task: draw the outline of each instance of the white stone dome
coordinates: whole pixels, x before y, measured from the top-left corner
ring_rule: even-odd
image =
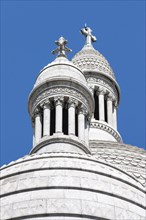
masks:
[[[86,45],[81,49],[83,50],[79,51],[73,58],[72,61],[74,64],[76,66],[82,70],[84,72],[97,72],[107,76],[115,80],[115,78],[114,73],[110,65],[106,59],[99,51],[95,50],[93,46],[91,45]]]
[[[143,219],[145,214],[144,208],[145,202],[143,189],[139,183],[134,179],[121,170],[115,167],[98,160],[95,156],[70,153],[55,153],[45,153],[38,155],[34,154],[20,159],[7,165],[2,167],[1,172],[2,181],[1,182],[2,186],[1,190],[2,198],[2,207],[1,219],[37,219],[57,220],[86,219],[119,219],[123,220],[132,219]],[[127,208],[125,212],[125,207]]]
[[[86,86],[86,80],[83,74],[79,68],[77,67],[70,61],[65,57],[57,57],[55,60],[43,68],[40,73],[36,80],[34,87],[35,87],[45,82],[50,80],[54,80],[56,79],[76,81],[82,84],[85,84]]]

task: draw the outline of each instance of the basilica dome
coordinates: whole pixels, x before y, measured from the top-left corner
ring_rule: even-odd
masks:
[[[137,180],[114,164],[107,163],[104,161],[97,159],[99,155],[85,155],[77,153],[49,152],[51,153],[36,154],[28,155],[14,162],[2,167],[1,171],[2,185],[1,193],[3,198],[2,203],[2,219],[36,219],[59,220],[77,219],[75,220],[103,219],[107,220],[114,219],[122,220],[131,219],[135,220],[144,219],[145,212],[144,209],[145,204],[144,193],[143,194],[144,189]],[[102,155],[99,150],[100,155],[104,158],[107,154]],[[106,144],[102,143],[103,147]]]
[[[99,51],[95,50],[93,46],[87,44],[76,54],[75,55],[72,60],[73,63],[84,72],[97,72],[104,75],[109,77],[110,78],[115,80],[115,76],[113,71],[110,65],[106,59]]]
[[[70,61],[65,57],[57,57],[55,60],[43,68],[39,74],[39,75],[37,78],[36,82],[34,86],[35,87],[49,80],[62,79],[60,80],[65,79],[63,80],[68,79],[73,80],[79,82],[83,84],[86,84],[86,81],[84,76],[80,69],[77,67]]]

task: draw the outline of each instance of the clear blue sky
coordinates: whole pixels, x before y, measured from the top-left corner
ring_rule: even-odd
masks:
[[[33,86],[35,80],[40,70],[55,58],[50,52],[55,48],[54,41],[62,35],[69,41],[68,46],[74,51],[69,55],[69,59],[84,46],[84,38],[80,35],[79,30],[87,23],[93,30],[93,34],[97,37],[97,41],[94,45],[109,61],[115,73],[116,77],[121,89],[121,100],[118,115],[118,129],[125,143],[130,144],[144,148],[145,144],[145,1],[140,0],[130,1],[48,1],[23,1],[3,0],[1,3],[1,139],[1,164],[6,164],[23,156],[29,153],[32,146],[32,134],[31,125],[27,109],[27,104],[28,96]]]

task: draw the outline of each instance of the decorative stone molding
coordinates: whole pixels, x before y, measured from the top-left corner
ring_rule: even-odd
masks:
[[[92,122],[91,120],[90,127],[91,128],[97,128],[105,131],[112,135],[118,142],[122,142],[122,140],[119,134],[114,129],[109,126],[105,124],[101,123],[98,121]]]
[[[50,89],[44,92],[37,97],[36,100],[33,101],[32,106],[32,112],[33,112],[36,106],[43,100],[49,97],[53,97],[55,95],[62,94],[62,95],[70,97],[71,95],[71,97],[75,97],[77,99],[81,102],[85,104],[86,105],[87,105],[87,101],[85,97],[76,91],[72,89],[64,88],[57,88],[53,89]]]

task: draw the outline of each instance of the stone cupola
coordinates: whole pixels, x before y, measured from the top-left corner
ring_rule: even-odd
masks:
[[[84,47],[73,57],[72,61],[76,67],[78,67],[83,73],[85,77],[93,97],[95,105],[95,109],[91,119],[89,137],[90,140],[99,140],[110,141],[121,142],[122,140],[120,135],[117,130],[117,110],[120,98],[120,93],[118,84],[116,81],[114,73],[108,62],[105,58],[101,53],[94,49],[92,42],[96,42],[96,37],[92,35],[92,30],[85,25],[85,27],[81,29],[81,33],[85,36],[86,40]]]
[[[90,153],[88,145],[88,141],[89,125],[92,115],[94,111],[94,102],[93,98],[86,81],[85,77],[80,69],[67,59],[66,52],[70,52],[70,49],[66,47],[67,41],[61,36],[58,41],[55,41],[58,47],[51,53],[58,53],[57,57],[54,61],[43,68],[39,74],[37,78],[33,89],[30,94],[29,99],[28,107],[30,116],[32,120],[32,124],[34,132],[33,143],[33,148],[31,153],[37,153],[57,151],[62,152],[71,152]]]

